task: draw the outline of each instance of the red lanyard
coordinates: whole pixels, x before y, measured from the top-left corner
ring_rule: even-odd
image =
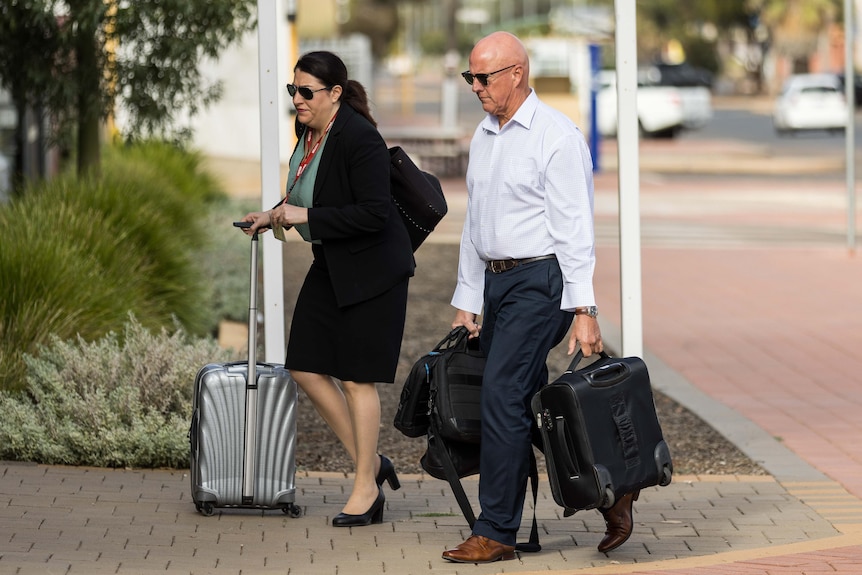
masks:
[[[297,183],[299,178],[303,173],[312,160],[314,156],[317,152],[324,138],[331,129],[337,115],[337,110],[318,140],[302,159],[296,171],[295,176],[284,201],[286,203],[293,189]],[[307,150],[311,144],[312,136],[312,132],[309,128],[306,133],[305,144]]]

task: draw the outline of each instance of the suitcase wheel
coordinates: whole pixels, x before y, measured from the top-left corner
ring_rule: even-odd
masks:
[[[668,486],[671,482],[673,471],[673,464],[669,449],[665,441],[663,440],[656,445],[654,452],[654,459],[659,477],[659,486]]]
[[[661,478],[659,482],[659,486],[666,486],[670,484],[672,479],[672,471],[669,466],[664,466],[661,471]]]
[[[293,503],[289,503],[284,507],[282,509],[283,512],[292,518],[297,518],[302,516],[303,512],[300,506]]]
[[[613,484],[614,485],[611,474],[605,466],[597,463],[594,467],[596,486],[599,490],[604,489],[603,493],[604,495],[603,499],[599,502],[598,507],[606,509],[612,507],[616,500]],[[601,491],[595,494],[599,495]]]
[[[201,513],[206,516],[212,516],[214,513],[214,508],[213,504],[208,502],[204,502],[196,505],[196,509]]]
[[[615,502],[615,495],[613,489],[609,486],[605,486],[605,498],[603,503],[599,507],[603,509],[607,509],[613,506]]]

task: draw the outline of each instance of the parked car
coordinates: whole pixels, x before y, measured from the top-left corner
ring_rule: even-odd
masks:
[[[691,86],[699,86],[706,87],[711,89],[713,82],[713,74],[708,70],[690,65],[686,63],[678,64],[656,63],[644,69],[651,77],[651,81],[656,84],[682,87]]]
[[[773,115],[774,128],[779,134],[796,132],[802,130],[825,130],[835,133],[844,130],[848,117],[848,109],[843,86],[836,74],[798,74],[790,77],[786,80],[780,93],[776,99]]]
[[[684,64],[657,64],[639,69],[639,84],[641,88],[656,86],[669,86],[677,89],[682,100],[683,110],[683,127],[687,129],[694,129],[702,127],[710,121],[713,115],[711,95],[712,75],[709,71]]]
[[[854,83],[853,87],[854,99],[855,107],[862,107],[862,75],[858,74],[854,74]],[[838,78],[842,85],[842,89],[844,88],[845,84],[844,85],[845,74],[841,73],[843,74],[838,74]]]
[[[702,85],[678,86],[659,84],[655,69],[648,68],[639,70],[638,77],[637,103],[639,128],[641,135],[645,137],[675,137],[682,129],[693,129],[704,125],[712,118],[711,94],[708,88]],[[616,73],[612,70],[603,70],[598,73],[597,100],[597,119],[598,131],[602,136],[609,137],[615,136],[617,132],[617,102]]]

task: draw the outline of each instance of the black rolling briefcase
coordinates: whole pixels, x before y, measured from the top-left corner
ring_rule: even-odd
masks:
[[[643,488],[670,483],[673,469],[670,453],[658,421],[647,368],[639,357],[613,358],[602,352],[599,359],[583,368],[576,369],[583,356],[579,349],[567,371],[555,381],[541,389],[533,398],[531,404],[544,444],[544,450],[552,494],[558,504],[570,510],[578,510],[609,507],[622,495]]]

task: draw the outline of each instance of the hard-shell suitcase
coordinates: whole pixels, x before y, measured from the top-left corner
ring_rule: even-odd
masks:
[[[557,503],[569,510],[578,510],[610,507],[622,495],[642,488],[670,484],[673,470],[671,457],[658,420],[647,368],[640,358],[612,358],[602,351],[598,360],[581,369],[575,369],[583,356],[579,350],[568,370],[555,381],[541,389],[533,398],[531,404],[544,444],[544,451],[552,494]]]
[[[256,233],[252,238],[249,322],[248,361],[206,365],[198,373],[194,384],[193,411],[189,433],[190,447],[190,470],[192,497],[197,510],[211,516],[216,508],[227,507],[265,509],[280,509],[294,517],[301,515],[301,510],[295,503],[295,454],[297,387],[289,372],[282,365],[259,362],[255,360],[256,348],[258,238]]]

